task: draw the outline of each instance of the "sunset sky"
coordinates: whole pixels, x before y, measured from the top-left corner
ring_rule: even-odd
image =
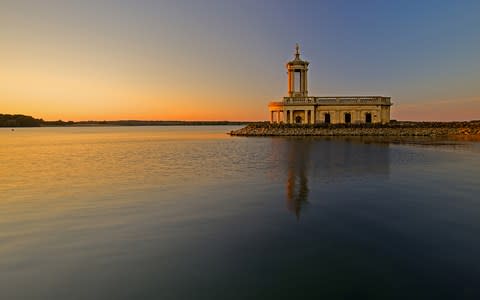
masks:
[[[313,96],[380,95],[393,97],[392,118],[403,120],[461,120],[480,119],[480,1],[422,1],[416,0],[394,1],[371,1],[215,0],[49,1],[0,0],[0,113],[20,113],[50,120],[99,120],[130,119],[181,120],[267,120],[267,104],[286,95],[287,83],[284,63],[293,57],[295,42],[300,44],[303,58],[310,61],[309,94]]]

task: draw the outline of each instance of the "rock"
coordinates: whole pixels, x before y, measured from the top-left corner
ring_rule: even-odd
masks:
[[[464,122],[406,122],[398,121],[390,124],[383,125],[373,124],[345,125],[346,124],[330,125],[320,124],[310,125],[272,124],[266,122],[251,124],[238,130],[229,132],[233,136],[480,136],[480,121]]]

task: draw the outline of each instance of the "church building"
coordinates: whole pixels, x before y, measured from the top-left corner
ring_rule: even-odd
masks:
[[[301,59],[298,44],[297,45],[294,59],[286,64],[288,75],[288,96],[283,98],[282,102],[270,102],[268,106],[270,114],[270,122],[275,123],[304,124],[329,123],[334,124],[345,124],[352,123],[356,124],[365,123],[378,123],[385,124],[390,121],[390,116],[391,98],[380,96],[342,96],[316,97],[308,96],[307,74],[308,70],[309,62]]]

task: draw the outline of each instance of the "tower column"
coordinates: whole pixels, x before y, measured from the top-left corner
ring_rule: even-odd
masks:
[[[304,74],[305,72],[304,85],[304,93],[306,97],[308,94],[308,90],[307,77],[308,79],[307,74],[307,70],[309,69],[305,69]]]
[[[292,86],[291,72],[288,72],[288,95],[291,96]]]
[[[302,94],[303,96],[305,93],[305,70],[302,70],[301,73],[301,86],[300,91]]]

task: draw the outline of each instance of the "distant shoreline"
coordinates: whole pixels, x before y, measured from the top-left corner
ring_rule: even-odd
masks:
[[[252,123],[241,129],[232,131],[229,134],[233,136],[398,136],[448,137],[451,136],[465,136],[480,137],[480,121],[458,122],[421,122],[393,121],[385,125],[377,124],[338,124],[334,125],[330,124],[301,125],[287,124],[272,124],[267,122],[261,123]]]
[[[237,125],[246,125],[252,123],[250,122],[221,121],[145,121],[131,120],[125,121],[122,120],[118,121],[82,121],[64,124],[60,124],[56,121],[51,122],[51,121],[41,125],[40,127],[100,127],[123,126],[137,127],[142,126],[214,126]]]
[[[0,127],[8,128],[31,127],[72,127],[119,126],[210,126],[233,125],[246,125],[253,122],[241,121],[177,121],[133,120],[98,121],[65,121],[61,120],[55,121],[47,121],[29,116],[17,114],[17,115],[0,114]]]

